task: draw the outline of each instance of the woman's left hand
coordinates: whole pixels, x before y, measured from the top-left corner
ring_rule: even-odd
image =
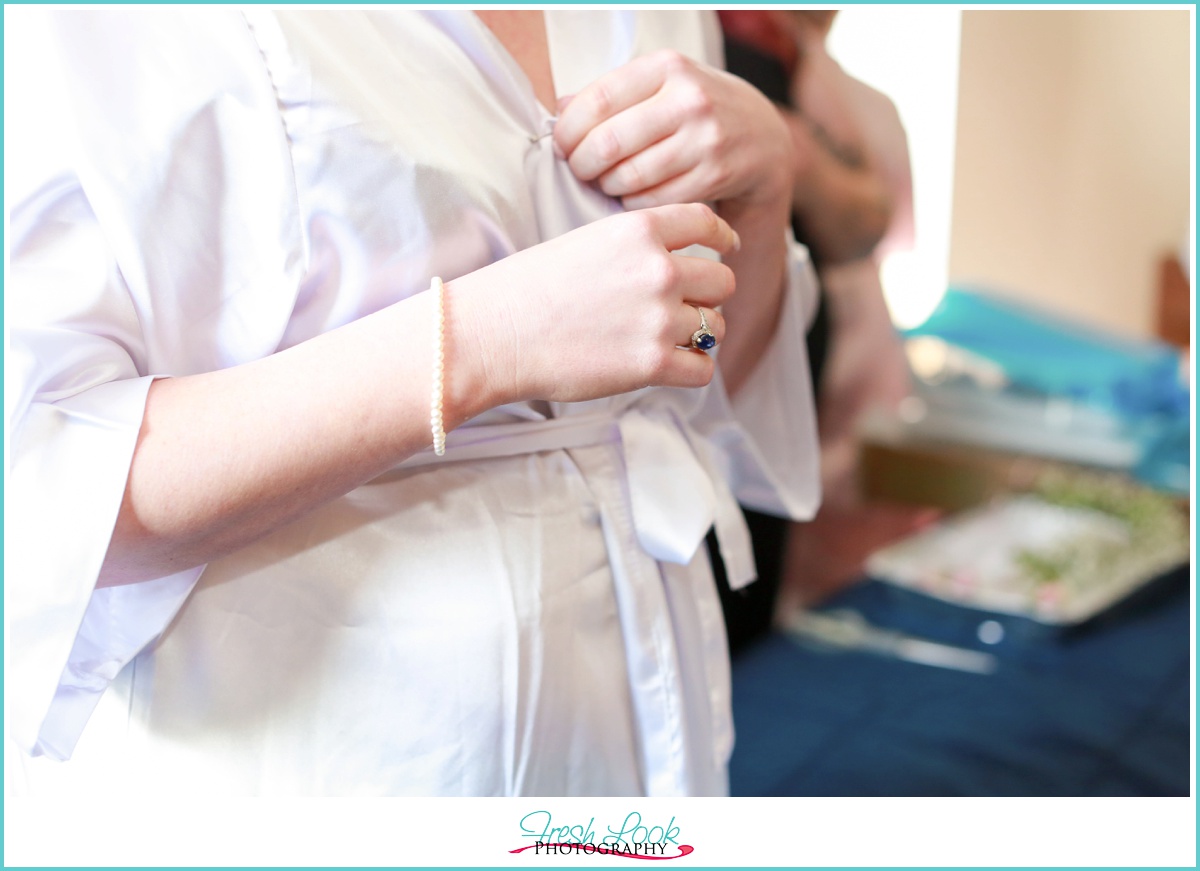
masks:
[[[572,98],[562,110],[554,131],[554,141],[579,179],[596,182],[607,195],[620,198],[628,210],[679,202],[732,201],[747,205],[777,201],[791,194],[791,137],[777,110],[759,91],[737,77],[698,63],[675,51],[661,51],[637,59],[599,78]]]

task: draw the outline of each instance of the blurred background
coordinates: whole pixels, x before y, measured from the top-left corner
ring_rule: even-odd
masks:
[[[1008,10],[862,6],[800,27],[722,12],[729,61],[731,34],[782,60],[791,81],[788,108],[840,155],[864,154],[850,169],[883,166],[894,209],[889,227],[868,259],[881,315],[868,317],[869,291],[811,241],[831,315],[824,372],[817,379],[825,502],[815,521],[793,527],[782,550],[771,632],[753,631],[752,597],[726,596],[739,739],[731,770],[735,795],[1188,795],[1191,790],[1192,487],[1191,302],[1194,244],[1194,9]],[[845,116],[835,117],[838,75],[849,81]],[[889,99],[905,135],[885,137]],[[758,553],[763,576],[771,577],[771,554]],[[789,38],[764,38],[776,24]]]
[[[1191,130],[1190,15],[1186,11],[1100,10],[1053,12],[965,11],[963,19],[949,271],[952,283],[979,283],[1071,313],[1086,321],[1130,336],[1147,337],[1157,334],[1162,258],[1179,257],[1191,270]]]
[[[912,8],[851,8],[841,11],[829,36],[830,51],[848,72],[891,96],[907,129],[912,157],[920,252],[930,260],[921,275],[936,287],[938,275],[956,284],[983,285],[1014,298],[1031,300],[1129,336],[1148,337],[1157,334],[1161,260],[1176,256],[1190,276],[1192,122],[1191,13],[1185,10],[967,10]],[[938,292],[908,284],[890,286],[885,272],[885,287],[895,318],[908,327],[929,311]]]

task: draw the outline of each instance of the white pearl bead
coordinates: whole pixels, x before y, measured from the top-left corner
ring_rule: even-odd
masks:
[[[446,436],[444,431],[443,406],[445,363],[444,343],[445,321],[445,293],[444,284],[439,277],[434,277],[431,282],[431,290],[435,291],[436,307],[435,332],[434,339],[433,384],[431,391],[431,402],[430,421],[432,440],[434,451],[439,456],[444,455]]]

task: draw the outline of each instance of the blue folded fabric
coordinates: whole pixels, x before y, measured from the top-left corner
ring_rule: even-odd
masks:
[[[1154,485],[1186,492],[1190,466],[1190,391],[1181,378],[1178,350],[1160,341],[1124,338],[1026,303],[1017,302],[977,289],[950,287],[939,306],[923,324],[904,333],[905,337],[932,336],[1000,366],[1013,386],[1050,396],[1061,397],[1102,409],[1115,415],[1142,446],[1142,459],[1133,472]]]
[[[931,667],[862,653],[827,652],[806,648],[780,634],[771,635],[733,658],[733,705],[737,739],[729,771],[733,796],[1080,796],[1189,795],[1191,704],[1189,567],[1184,567],[1143,588],[1142,592],[1083,625],[1062,629],[1045,628],[1024,619],[964,609],[872,580],[838,594],[828,607],[856,609],[874,624],[995,654],[1001,662],[995,674],[984,675]],[[984,645],[976,633],[984,618],[1001,622],[1007,631],[999,645]]]

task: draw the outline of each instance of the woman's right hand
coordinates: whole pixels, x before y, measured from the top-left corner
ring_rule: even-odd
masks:
[[[704,306],[708,326],[719,342],[724,336],[724,319],[713,310],[734,292],[733,271],[718,261],[672,253],[696,243],[726,254],[740,245],[732,228],[704,204],[678,204],[614,215],[518,253],[446,284],[447,376],[474,354],[493,404],[535,399],[578,401],[619,394],[647,386],[702,387],[713,378],[713,359],[686,346],[701,323],[695,306]]]

